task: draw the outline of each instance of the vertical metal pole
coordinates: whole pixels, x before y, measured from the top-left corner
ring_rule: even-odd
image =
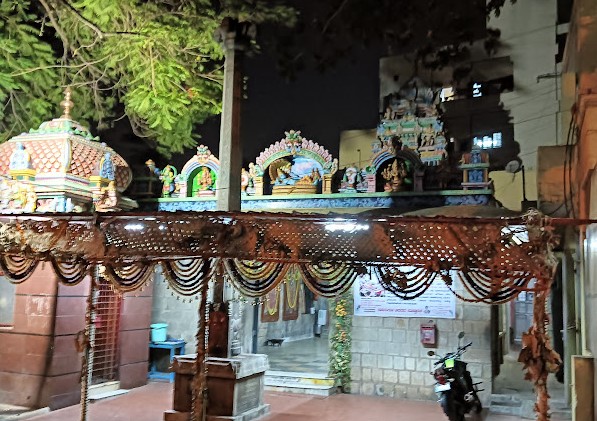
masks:
[[[85,321],[84,342],[85,346],[82,359],[81,388],[81,397],[80,401],[81,409],[80,421],[87,421],[87,416],[89,401],[88,393],[92,375],[94,353],[93,351],[95,339],[95,325],[97,297],[97,284],[99,281],[99,265],[92,265],[90,272],[90,285],[89,294],[87,300],[87,304]]]

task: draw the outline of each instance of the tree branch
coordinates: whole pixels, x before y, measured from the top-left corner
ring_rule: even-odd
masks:
[[[125,35],[146,36],[142,34],[137,32],[124,31],[120,31],[106,32],[104,31],[92,22],[86,18],[67,0],[60,0],[83,24],[87,26],[97,34],[98,38],[103,39],[104,37],[121,35]]]
[[[322,30],[322,34],[325,34],[332,20],[336,18],[337,14],[338,15],[348,2],[350,0],[343,0],[343,1],[333,14],[330,17],[326,22]]]
[[[39,0],[45,10],[54,28],[59,35],[62,41],[63,45],[63,54],[62,58],[63,62],[66,62],[67,55],[70,48],[70,44],[68,38],[55,18],[52,9],[46,1],[47,0]]]

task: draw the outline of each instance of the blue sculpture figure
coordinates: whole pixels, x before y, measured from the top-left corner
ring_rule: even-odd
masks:
[[[110,180],[115,180],[115,170],[110,151],[106,151],[101,161],[99,175],[103,178]]]
[[[21,142],[17,142],[15,146],[16,147],[10,157],[9,165],[9,169],[14,170],[30,169],[30,155],[24,146]]]

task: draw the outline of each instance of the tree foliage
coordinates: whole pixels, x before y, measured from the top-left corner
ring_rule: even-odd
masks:
[[[220,111],[222,75],[222,51],[214,35],[224,17],[257,22],[278,19],[292,23],[293,14],[290,8],[258,0],[231,0],[216,2],[208,0],[40,0],[36,2],[13,0],[0,0],[0,100],[4,105],[0,112],[0,140],[5,140],[57,114],[64,86],[71,85],[75,106],[74,115],[81,120],[96,123],[100,129],[106,127],[113,118],[128,118],[136,135],[149,140],[166,156],[194,146],[192,127]],[[124,111],[124,115],[115,115],[116,110]]]
[[[79,120],[96,124],[99,129],[108,127],[115,119],[128,118],[136,135],[147,140],[165,157],[194,146],[193,127],[220,111],[222,76],[222,51],[214,35],[225,17],[230,17],[240,22],[265,23],[262,28],[269,29],[268,21],[277,25],[268,38],[283,69],[291,76],[310,60],[321,69],[329,67],[361,45],[383,44],[389,54],[417,50],[417,59],[427,66],[441,67],[453,59],[467,54],[463,44],[487,35],[500,35],[485,31],[484,18],[489,13],[498,12],[507,0],[378,0],[334,0],[315,2],[298,0],[0,0],[0,122],[0,142],[26,130],[59,113],[57,108],[66,85],[72,86],[75,105],[73,115]],[[284,32],[280,23],[290,28]],[[267,35],[260,40],[267,43]]]

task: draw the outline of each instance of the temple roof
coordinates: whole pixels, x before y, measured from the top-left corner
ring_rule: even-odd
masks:
[[[100,162],[108,153],[114,165],[114,179],[118,192],[124,191],[132,180],[132,173],[126,161],[110,147],[99,141],[98,137],[93,137],[88,128],[71,119],[70,112],[72,105],[70,98],[70,92],[67,91],[66,99],[61,104],[64,108],[64,114],[59,118],[41,123],[38,129],[32,129],[27,133],[23,133],[12,138],[0,146],[0,174],[9,174],[11,155],[21,144],[30,156],[30,167],[35,170],[38,177],[42,175],[70,175],[86,179],[93,175],[99,175]]]

